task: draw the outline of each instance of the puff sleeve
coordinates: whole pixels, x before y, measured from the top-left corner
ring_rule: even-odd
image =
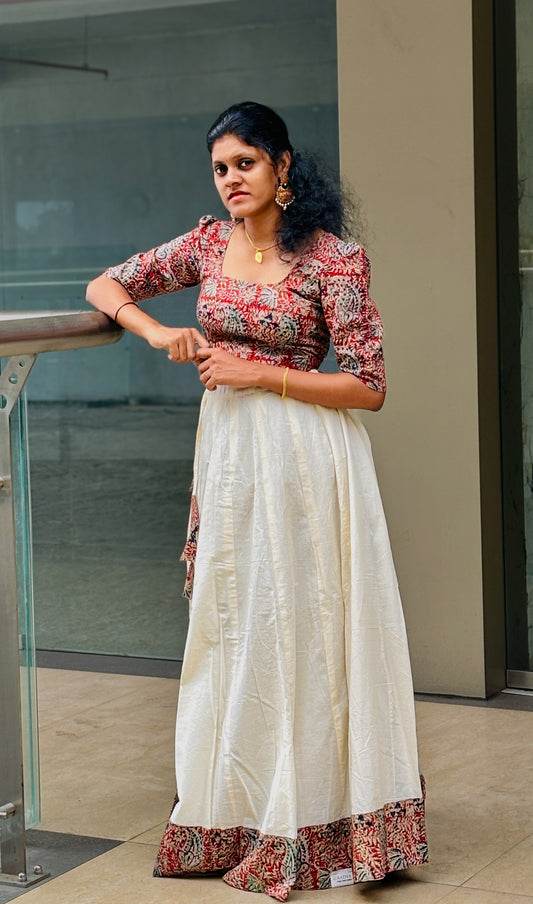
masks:
[[[339,242],[336,254],[331,256],[321,276],[321,301],[325,318],[332,340],[338,366],[341,371],[351,373],[371,388],[380,391],[386,390],[386,383],[382,343],[383,327],[377,308],[369,295],[370,263],[364,250],[359,244]]]
[[[202,253],[208,228],[214,221],[214,217],[203,217],[197,228],[166,243],[145,252],[136,254],[123,263],[108,269],[105,274],[108,278],[116,280],[123,286],[134,301],[139,302],[156,296],[199,284],[202,277]]]

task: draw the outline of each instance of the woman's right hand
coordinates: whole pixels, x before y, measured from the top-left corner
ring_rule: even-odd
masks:
[[[170,360],[175,362],[184,363],[196,360],[196,348],[209,346],[206,339],[197,328],[175,328],[164,326],[139,307],[120,283],[102,274],[89,283],[87,290],[87,301],[116,321],[119,312],[118,325],[147,340],[152,347],[159,349],[166,349]]]
[[[209,343],[199,330],[195,328],[174,328],[158,325],[155,329],[151,329],[146,338],[151,346],[158,349],[166,349],[170,360],[179,363],[186,363],[195,360],[197,347],[208,347]]]

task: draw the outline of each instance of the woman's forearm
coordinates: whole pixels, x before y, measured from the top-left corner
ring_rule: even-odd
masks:
[[[214,391],[219,386],[232,386],[236,388],[258,387],[273,391],[285,397],[333,408],[354,408],[378,411],[382,406],[386,393],[370,388],[353,375],[345,372],[331,374],[315,372],[305,372],[249,360],[232,354],[220,347],[205,347],[198,349],[196,362],[198,366],[201,380],[209,391]]]
[[[86,300],[99,310],[107,314],[110,318],[115,319],[119,310],[118,322],[120,326],[150,341],[153,334],[163,326],[134,304],[132,299],[124,287],[118,282],[102,274],[88,284],[86,295]]]
[[[328,407],[362,409],[378,411],[382,407],[385,397],[385,392],[374,390],[353,375],[346,373],[317,373],[300,371],[290,368],[285,379],[287,397]],[[256,386],[282,394],[283,390],[285,368],[261,364],[257,364]]]
[[[145,339],[152,347],[166,350],[170,360],[179,363],[184,363],[195,360],[197,347],[207,346],[207,341],[197,328],[174,328],[163,325],[137,306],[120,283],[102,274],[88,285],[86,296],[87,301],[116,321],[122,327]]]

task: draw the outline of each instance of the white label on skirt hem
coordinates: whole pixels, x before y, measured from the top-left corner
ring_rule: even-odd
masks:
[[[338,887],[343,886],[350,885],[354,884],[354,880],[353,871],[348,868],[340,870],[330,873],[331,887]]]

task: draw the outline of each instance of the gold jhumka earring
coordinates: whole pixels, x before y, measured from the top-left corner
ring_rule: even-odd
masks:
[[[276,203],[285,211],[290,204],[294,202],[294,195],[287,180],[287,176],[285,175],[278,179],[278,185],[276,190],[275,199]]]

